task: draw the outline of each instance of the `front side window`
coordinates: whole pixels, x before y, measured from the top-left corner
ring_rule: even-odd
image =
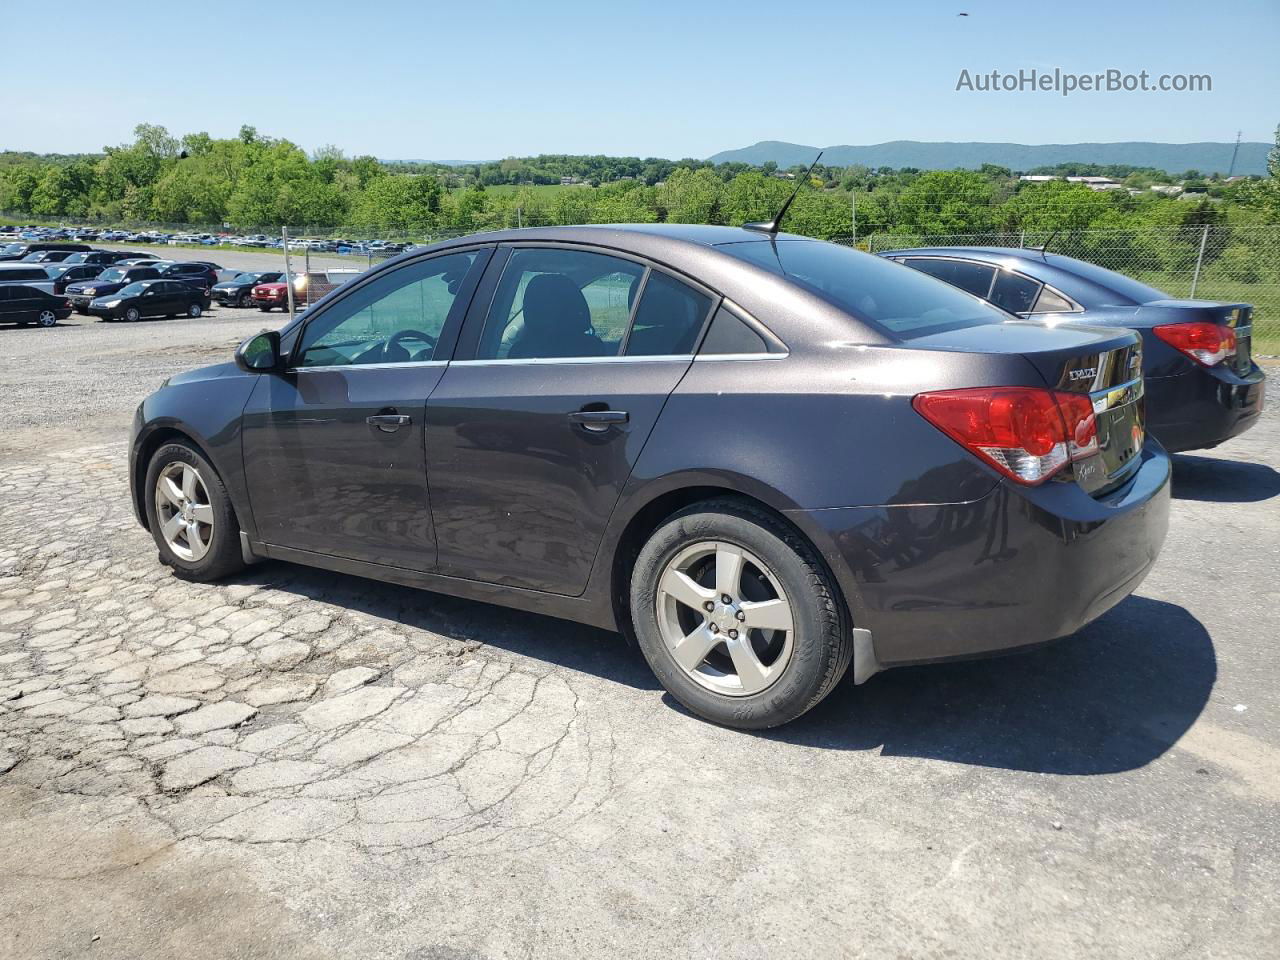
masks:
[[[477,359],[560,359],[615,356],[619,355],[645,267],[632,261],[592,252],[562,249],[519,248],[512,253],[493,298],[477,354]]]
[[[426,362],[434,359],[437,345],[456,300],[476,262],[479,253],[475,250],[436,257],[400,268],[382,276],[334,304],[306,325],[302,338],[300,367],[311,367],[390,363]]]
[[[1013,314],[1024,314],[1030,311],[1035,303],[1042,285],[1040,282],[1013,272],[1002,270],[997,274],[989,299],[998,306]]]

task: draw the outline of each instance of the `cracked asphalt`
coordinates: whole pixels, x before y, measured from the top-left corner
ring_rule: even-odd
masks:
[[[1176,458],[1173,524],[1162,560],[1137,594],[1068,641],[1015,658],[888,671],[859,688],[847,682],[801,722],[762,736],[720,729],[691,718],[660,691],[638,654],[615,635],[531,615],[279,563],[260,564],[223,585],[186,584],[157,564],[151,538],[134,523],[126,497],[125,440],[132,407],[169,372],[227,357],[234,342],[281,316],[221,310],[205,318],[124,326],[71,321],[53,330],[0,330],[0,838],[0,957],[341,957],[1169,957],[1275,958],[1280,935],[1280,725],[1276,698],[1280,628],[1280,418],[1273,407],[1255,430],[1213,452]]]

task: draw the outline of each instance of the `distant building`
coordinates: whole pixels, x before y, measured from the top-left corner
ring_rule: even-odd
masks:
[[[1060,177],[1052,175],[1021,175],[1018,180],[1025,182],[1047,182],[1061,179]]]
[[[1068,182],[1081,183],[1094,190],[1112,190],[1122,188],[1122,184],[1112,178],[1097,176],[1069,176],[1065,178]]]
[[[1179,185],[1163,184],[1152,184],[1149,189],[1154,192],[1169,196],[1177,196],[1183,193],[1183,187]]]

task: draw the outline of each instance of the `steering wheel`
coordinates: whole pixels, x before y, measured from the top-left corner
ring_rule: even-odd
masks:
[[[416,340],[426,344],[429,350],[434,351],[438,339],[421,331],[410,329],[404,329],[397,332],[387,339],[382,348],[383,362],[398,362],[389,359],[395,347],[409,354],[408,349],[400,344],[402,340]]]

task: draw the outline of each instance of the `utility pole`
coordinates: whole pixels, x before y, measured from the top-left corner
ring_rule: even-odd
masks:
[[[290,320],[294,320],[295,310],[293,288],[293,280],[289,250],[289,239],[287,227],[282,227],[282,238],[286,270],[285,275],[286,290]]]

